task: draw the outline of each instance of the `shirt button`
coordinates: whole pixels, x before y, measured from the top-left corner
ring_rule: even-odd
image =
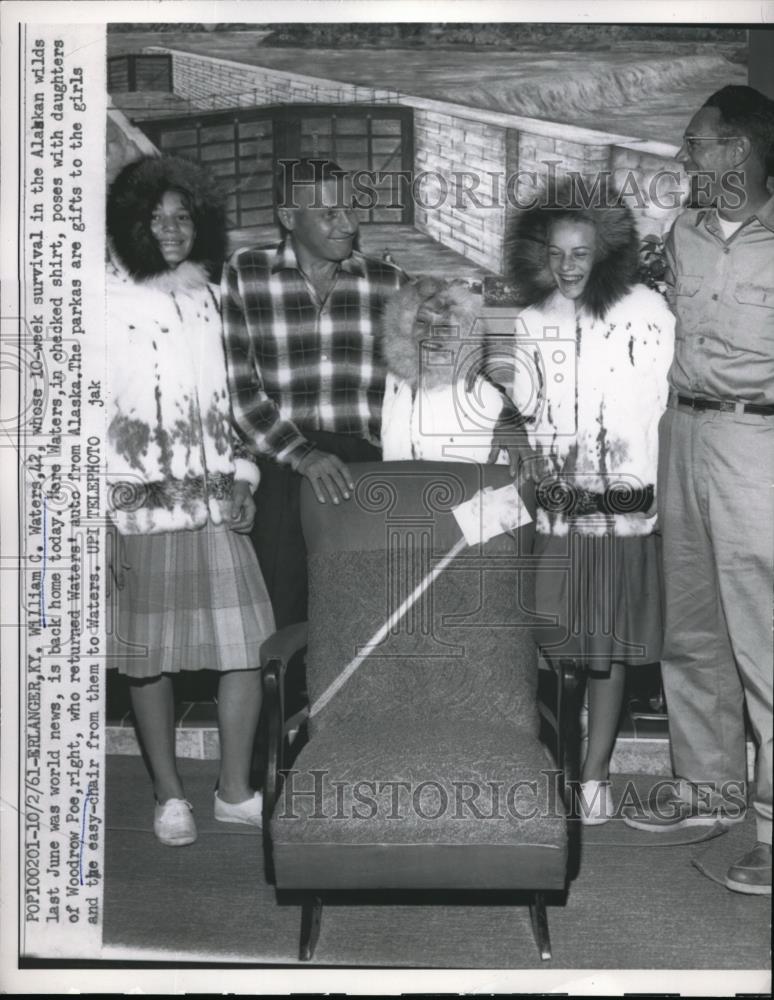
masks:
[[[724,254],[726,254],[730,253],[730,248],[728,247],[724,247]]]
[[[321,360],[323,361],[327,361],[328,359],[328,355],[323,353],[321,356]]]
[[[718,293],[714,293],[711,298],[715,301],[716,301],[720,298],[719,297]]]

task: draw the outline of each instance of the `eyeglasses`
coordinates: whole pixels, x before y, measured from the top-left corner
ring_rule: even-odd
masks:
[[[695,148],[699,143],[706,142],[725,143],[740,137],[735,136],[683,136],[683,144],[691,148]]]

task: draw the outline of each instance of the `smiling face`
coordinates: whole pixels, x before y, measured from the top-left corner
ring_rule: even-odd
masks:
[[[188,258],[193,248],[196,232],[191,214],[184,198],[178,191],[166,191],[152,213],[150,225],[151,233],[157,241],[163,258],[170,268],[174,268]]]
[[[685,131],[683,141],[676,157],[689,175],[696,175],[696,180],[701,182],[696,188],[697,192],[706,194],[711,202],[722,189],[721,176],[739,167],[740,159],[740,151],[737,137],[727,137],[722,135],[723,120],[719,109],[715,107],[702,107],[693,117]]]
[[[551,273],[558,289],[565,297],[578,301],[586,287],[594,264],[596,245],[596,232],[592,223],[584,220],[575,221],[565,219],[555,222],[550,228],[548,235],[548,262]]]
[[[357,214],[352,207],[352,189],[348,179],[344,178],[339,181],[328,179],[317,185],[298,185],[295,194],[298,207],[279,209],[279,217],[285,227],[291,232],[296,252],[316,262],[341,262],[351,255],[358,228]]]

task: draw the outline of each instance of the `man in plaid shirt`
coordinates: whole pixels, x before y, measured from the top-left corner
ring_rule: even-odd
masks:
[[[379,460],[380,418],[385,372],[378,344],[379,328],[385,300],[404,281],[401,271],[387,263],[368,259],[353,249],[358,227],[349,180],[335,162],[319,160],[285,161],[278,213],[285,239],[273,249],[248,248],[236,252],[223,272],[222,303],[228,373],[234,418],[247,443],[263,458],[252,538],[274,608],[277,628],[306,619],[306,558],[299,513],[300,476],[308,478],[320,503],[348,501],[354,484],[345,462]]]

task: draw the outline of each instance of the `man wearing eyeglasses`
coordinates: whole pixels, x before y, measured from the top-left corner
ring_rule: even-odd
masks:
[[[772,592],[774,585],[774,198],[767,184],[774,140],[774,102],[750,87],[728,86],[713,94],[691,120],[677,157],[690,177],[694,204],[677,219],[667,239],[667,293],[677,320],[675,354],[669,374],[670,399],[660,425],[659,517],[664,543],[666,626],[662,666],[675,777],[666,794],[652,799],[646,811],[626,818],[630,826],[654,832],[719,824],[725,827],[743,819],[746,802],[745,704],[758,746],[754,808],[757,828],[756,845],[729,869],[725,883],[736,892],[771,894],[772,788]]]

